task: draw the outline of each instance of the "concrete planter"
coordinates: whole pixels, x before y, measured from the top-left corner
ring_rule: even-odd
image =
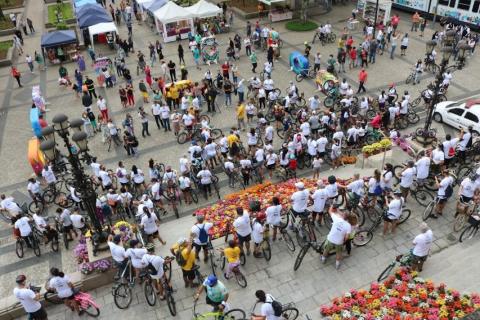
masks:
[[[10,7],[4,8],[4,13],[5,11],[5,10],[9,10],[14,9],[23,8],[25,5],[25,1],[27,0],[22,1],[19,5],[18,5]]]
[[[0,37],[2,36],[6,36],[14,34],[14,32],[20,27],[16,28],[12,26],[12,29],[0,30]],[[21,21],[23,17],[23,13],[14,11],[12,12],[15,13],[17,18],[17,24],[18,26],[18,21]],[[8,14],[5,12],[4,10],[4,14]]]
[[[55,4],[56,2],[56,0],[44,0],[44,3],[47,4]]]
[[[10,47],[7,53],[7,57],[5,59],[1,60],[0,61],[0,67],[9,66],[13,65],[12,64],[13,59],[14,49],[13,47]]]

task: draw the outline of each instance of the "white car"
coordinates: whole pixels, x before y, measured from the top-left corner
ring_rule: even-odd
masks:
[[[436,104],[434,110],[433,119],[438,122],[442,122],[455,128],[467,130],[471,126],[473,127],[474,135],[478,136],[480,133],[480,100],[469,100],[471,101],[463,102],[446,101]]]

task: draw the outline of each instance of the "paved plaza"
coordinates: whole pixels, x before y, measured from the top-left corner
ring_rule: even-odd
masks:
[[[294,302],[302,314],[307,314],[313,319],[320,318],[318,307],[348,289],[364,287],[370,283],[396,255],[407,252],[411,247],[411,241],[419,231],[422,208],[411,198],[407,204],[412,211],[412,217],[392,236],[381,237],[380,230],[376,231],[373,241],[365,247],[353,249],[352,256],[347,258],[339,271],[335,270],[333,259],[323,266],[316,252],[309,252],[298,272],[293,272],[293,263],[298,251],[290,253],[282,242],[274,243],[271,262],[249,257],[244,269],[247,275],[248,287],[242,290],[232,281],[226,283],[231,292],[231,305],[245,309],[248,315],[254,303],[254,291],[262,288],[284,303]],[[58,66],[49,66],[48,71],[30,74],[23,55],[16,63],[22,74],[23,87],[19,89],[8,68],[0,68],[0,193],[13,194],[18,202],[27,202],[26,180],[33,174],[26,157],[27,142],[33,135],[28,119],[31,102],[31,86],[40,85],[43,94],[49,103],[46,117],[49,122],[56,113],[64,113],[71,118],[78,118],[84,110],[81,102],[72,91],[58,87]],[[471,291],[480,288],[479,272],[473,268],[479,263],[478,252],[480,246],[477,240],[467,244],[458,244],[458,234],[454,233],[452,227],[454,204],[452,200],[446,211],[450,213],[437,220],[429,221],[435,236],[432,258],[426,263],[424,275],[462,291]],[[57,254],[42,246],[42,256],[38,259],[29,250],[21,261],[15,254],[15,243],[10,226],[0,221],[0,299],[11,295],[15,277],[20,272],[25,274],[37,284],[42,283],[48,275],[49,268],[55,266],[68,273],[77,270],[72,253],[61,250]],[[410,32],[410,16],[400,12],[402,20],[398,30],[409,33],[410,43],[406,56],[396,55],[393,61],[385,54],[377,57],[377,62],[368,66],[367,95],[377,95],[392,82],[396,83],[399,95],[406,89],[415,99],[433,77],[432,73],[424,73],[420,85],[405,85],[405,80],[417,59],[424,58],[426,42],[434,31],[427,28],[424,39]],[[187,152],[188,144],[179,145],[173,135],[157,129],[152,116],[148,127],[152,136],[144,139],[138,133],[140,157],[128,158],[122,146],[108,152],[99,135],[89,140],[89,148],[101,164],[113,169],[121,159],[127,169],[136,164],[147,173],[147,162],[151,158],[178,169],[178,158]],[[102,319],[162,319],[170,317],[164,301],[154,308],[147,306],[142,291],[136,286],[137,296],[128,310],[120,310],[115,307],[110,285],[94,290],[93,295],[100,305]],[[281,58],[275,63],[272,77],[276,86],[283,91],[294,77],[288,66],[288,55],[293,50],[304,51],[304,41],[311,41],[313,33],[287,31],[284,23],[273,23],[284,42]],[[466,69],[456,71],[448,92],[448,100],[462,100],[479,94],[480,66],[478,55],[468,59]],[[126,63],[132,72],[136,102],[135,108],[122,109],[118,93],[118,85],[111,89],[96,88],[97,93],[105,97],[113,119],[119,127],[127,112],[133,115],[137,132],[142,128],[136,112],[143,102],[137,89],[139,77],[135,76],[136,60],[131,54]],[[167,247],[180,237],[186,235],[194,221],[191,215],[196,207],[183,205],[180,210],[181,220],[170,218],[160,226],[160,232],[169,243],[159,253],[168,254]],[[26,0],[25,15],[31,18],[37,30],[37,34],[25,37],[25,52],[31,54],[40,49],[40,39],[44,23],[44,3],[40,0]],[[176,265],[174,276],[178,314],[177,319],[192,319],[192,290],[183,288],[180,271]],[[353,7],[349,5],[336,7],[326,15],[311,18],[319,23],[330,22],[337,35],[342,31]],[[236,124],[234,109],[223,106],[224,96],[217,96],[221,111],[211,116],[213,125],[226,133]],[[148,55],[148,42],[154,43],[159,37],[143,24],[133,23],[134,48]],[[196,70],[192,56],[187,49],[187,41],[182,41],[189,78],[198,82],[209,68],[215,75],[220,66],[203,66],[201,71]],[[236,16],[232,32],[218,36],[222,64],[228,39],[236,32],[245,37],[245,21]],[[322,176],[333,174],[346,179],[358,171],[362,176],[372,175],[373,168],[364,169],[351,166],[331,172],[326,166]],[[336,44],[322,46],[316,41],[311,53],[321,52],[323,69],[330,53],[336,57]],[[250,63],[243,50],[239,62],[240,77],[248,80],[253,76]],[[78,318],[62,306],[48,309],[50,319],[67,319]],[[307,98],[316,94],[313,79],[295,83]],[[178,65],[177,43],[164,44],[165,61],[172,60]],[[359,67],[341,75],[357,90]],[[408,159],[407,154],[395,147],[391,161],[398,163]],[[221,194],[225,195],[233,191],[227,184],[226,177],[222,172],[220,176]],[[458,134],[452,129],[435,123],[441,140],[446,133]],[[98,44],[96,48],[97,55],[115,56],[106,46]],[[90,60],[85,51],[84,55],[88,64],[86,74],[95,80],[95,74],[90,65]],[[317,229],[317,238],[324,238],[329,231],[324,227]],[[265,52],[258,52],[260,71],[266,59]],[[65,64],[72,78],[77,64]],[[127,31],[123,23],[119,28],[120,37],[126,38]],[[151,71],[154,77],[160,73],[158,60]],[[352,33],[357,42],[363,38],[362,30]],[[300,171],[301,176],[311,177],[311,171]],[[211,204],[201,199],[198,208]],[[208,266],[202,265],[202,273],[208,273]],[[280,139],[275,139],[274,144],[277,149],[280,145]],[[420,126],[427,113],[422,110]],[[145,108],[150,112],[150,105],[146,103]]]

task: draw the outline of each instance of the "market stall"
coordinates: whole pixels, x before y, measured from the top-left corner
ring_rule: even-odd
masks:
[[[173,2],[170,1],[161,8],[154,12],[155,22],[158,32],[162,34],[164,42],[168,42],[175,41],[178,35],[182,39],[188,38],[188,32],[194,32],[192,15],[189,11],[184,8],[179,6]]]
[[[99,4],[95,1],[97,0],[76,0],[78,1],[74,1],[74,4],[75,8],[79,8],[88,4]]]
[[[204,0],[200,0],[195,4],[189,7],[184,8],[191,13],[194,18],[196,18],[200,19],[205,18],[214,17],[222,13],[222,9],[215,5]]]
[[[101,14],[105,12],[105,9],[100,5],[96,3],[90,3],[79,7],[75,7],[75,14],[77,18],[77,21],[80,16],[84,16],[86,14],[100,13]]]
[[[94,46],[94,36],[96,36],[98,42],[102,43],[106,43],[113,47],[118,31],[115,25],[115,23],[111,22],[104,22],[89,27],[88,29],[89,31],[92,49]]]
[[[115,76],[115,72],[112,61],[109,57],[100,57],[95,59],[94,67],[98,86],[102,87],[105,86],[105,76],[103,71],[107,68],[109,72],[112,77],[114,77]]]
[[[78,25],[80,29],[84,29],[102,22],[112,22],[112,18],[110,14],[108,14],[105,10],[102,12],[94,12],[86,14],[80,17],[77,17]]]
[[[258,0],[261,2],[267,5],[268,5],[269,9],[268,16],[270,22],[273,22],[287,20],[291,20],[293,15],[293,12],[289,9],[288,5],[283,5],[285,6],[279,5],[284,2],[286,1],[284,0]]]
[[[359,0],[357,3],[358,16],[361,16],[365,21],[369,21],[373,23],[375,20],[375,12],[377,1],[375,0]],[[377,24],[381,22],[385,25],[390,21],[390,15],[392,2],[385,0],[379,0],[378,3]]]
[[[47,56],[49,62],[53,64],[58,64],[62,62],[69,61],[73,61],[77,50],[76,49],[78,42],[76,34],[74,30],[59,30],[48,33],[43,34],[41,39],[41,43],[42,53],[46,62],[45,55]]]

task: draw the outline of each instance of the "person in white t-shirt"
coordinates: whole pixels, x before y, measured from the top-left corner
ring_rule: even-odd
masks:
[[[74,286],[69,277],[62,272],[56,268],[51,268],[50,273],[52,277],[49,281],[47,287],[48,290],[52,290],[57,293],[58,298],[63,299],[66,306],[75,310],[80,316],[79,304],[74,298],[75,294],[73,290]]]
[[[156,214],[152,214],[148,208],[147,207],[143,207],[144,214],[141,219],[140,226],[144,231],[147,236],[147,237],[151,238],[149,242],[152,242],[154,238],[157,238],[164,246],[166,243],[161,237],[158,230],[159,222],[157,217]]]
[[[276,242],[276,239],[278,228],[281,224],[281,217],[282,207],[281,205],[278,197],[273,197],[272,200],[272,205],[268,207],[267,208],[265,212],[266,216],[266,221],[267,225],[269,225],[273,227],[273,235],[272,240]]]
[[[164,268],[164,264],[172,261],[173,257],[168,257],[164,258],[155,254],[155,247],[152,243],[146,244],[147,253],[143,255],[142,259],[142,263],[149,267],[147,269],[151,277],[154,281],[155,288],[160,300],[165,300],[165,294],[164,289],[162,284],[161,286],[160,280],[164,281],[168,283],[168,281],[165,276]]]
[[[208,251],[209,235],[209,231],[213,226],[213,224],[209,222],[205,222],[205,217],[202,215],[197,215],[196,218],[197,222],[192,226],[190,234],[193,241],[193,245],[195,249],[195,254],[198,260],[200,252],[203,248],[204,254],[204,262],[208,261]]]
[[[263,236],[265,228],[264,224],[266,219],[266,214],[262,212],[259,212],[254,220],[252,224],[252,234],[251,232],[253,243],[254,241],[254,250],[253,254],[255,258],[260,258],[262,257],[261,246],[264,236]]]
[[[438,215],[442,215],[444,207],[447,202],[449,197],[448,193],[448,189],[453,188],[454,178],[450,174],[448,170],[443,170],[442,177],[439,181],[439,177],[435,176],[436,186],[438,187],[437,196],[437,200],[438,198],[437,204],[435,208],[435,213],[432,214],[431,217],[437,219]]]
[[[336,269],[340,268],[340,264],[342,259],[342,254],[344,245],[347,240],[352,228],[350,224],[345,220],[346,216],[346,213],[337,209],[332,205],[329,210],[329,213],[333,221],[332,226],[327,236],[324,252],[321,257],[322,264],[326,262],[326,259],[330,252],[334,250],[336,253]]]
[[[412,161],[408,161],[407,166],[402,172],[401,174],[400,187],[402,194],[402,196],[406,202],[411,187],[414,181],[416,173],[416,168],[414,167],[415,163]]]
[[[125,256],[131,260],[132,266],[135,270],[135,276],[137,280],[138,282],[139,280],[139,275],[141,270],[147,266],[142,260],[143,256],[148,252],[145,248],[141,247],[141,243],[137,240],[133,239],[129,241],[129,247],[131,247],[126,250]]]
[[[423,185],[425,181],[428,177],[430,172],[431,159],[427,156],[426,155],[424,151],[420,152],[420,157],[415,164],[416,170],[416,178],[417,182],[419,185]]]
[[[394,182],[393,175],[393,168],[392,164],[388,163],[386,163],[384,167],[384,171],[382,172],[380,184],[381,187],[385,194],[391,191],[392,191],[393,183]]]
[[[9,213],[11,217],[14,217],[18,215],[22,212],[22,210],[15,201],[16,200],[12,197],[6,197],[6,195],[1,193],[0,198],[0,210],[5,211]]]
[[[13,288],[13,293],[15,297],[20,303],[24,309],[27,314],[29,315],[29,319],[42,320],[47,320],[48,317],[46,312],[39,301],[42,297],[39,292],[35,292],[26,286],[26,275],[18,275],[16,278],[17,287]]]
[[[460,139],[458,138],[451,138],[451,134],[447,134],[445,138],[446,140],[442,143],[445,160],[444,161],[445,166],[448,168],[449,165],[453,160],[455,156],[456,148],[456,146]]]
[[[312,195],[310,196],[313,201],[312,217],[313,221],[317,221],[318,225],[321,225],[325,208],[326,201],[328,200],[328,194],[325,188],[325,186],[322,180],[318,180],[317,185],[318,189],[314,191]]]
[[[54,187],[57,180],[51,166],[47,165],[46,164],[42,170],[42,176],[47,184],[50,186]]]
[[[443,149],[443,145],[441,144],[439,144],[436,149],[433,150],[431,156],[432,161],[434,166],[432,168],[434,172],[440,172],[443,166],[445,159],[445,155]]]
[[[433,233],[429,227],[424,221],[420,224],[421,233],[416,236],[413,241],[414,246],[413,251],[412,270],[421,272],[423,269],[423,265],[427,258],[431,248],[433,241]]]
[[[267,294],[262,290],[256,290],[255,295],[259,302],[263,303],[262,304],[260,308],[260,315],[252,314],[251,320],[279,320],[283,318],[280,316],[275,316],[275,312],[272,304],[274,300],[275,302],[275,298],[269,294]]]
[[[211,189],[212,181],[213,174],[204,166],[198,173],[196,177],[200,179],[200,185],[203,190],[205,198],[207,199],[207,193],[209,194],[208,195],[212,196],[212,187]]]
[[[30,225],[31,219],[25,216],[18,218],[14,223],[14,228],[19,230],[20,234],[21,237],[26,239],[26,241],[30,241],[27,238],[31,236],[32,232],[32,229]]]
[[[460,132],[460,136],[458,146],[458,157],[461,161],[465,162],[466,160],[466,152],[469,146],[471,146],[473,141],[473,134],[472,136],[473,131],[473,127],[469,126],[467,131],[463,131],[463,127]]]
[[[127,259],[126,252],[121,240],[122,238],[120,234],[116,235],[109,235],[107,243],[109,247],[111,253],[114,266],[117,268],[116,279],[122,273],[128,261]]]
[[[297,191],[292,194],[291,199],[292,203],[292,207],[291,209],[295,217],[296,216],[305,217],[308,215],[308,211],[306,211],[308,205],[309,195],[310,195],[308,190],[306,190],[303,182],[298,182],[294,184],[297,190]]]
[[[386,206],[388,207],[386,215],[383,217],[384,221],[383,233],[384,237],[388,232],[390,228],[392,234],[394,234],[397,225],[401,215],[403,206],[405,202],[402,196],[402,192],[399,190],[394,191],[394,197],[391,201],[385,196],[386,202]]]
[[[78,210],[77,208],[70,216],[70,218],[72,222],[73,227],[81,231],[82,232],[85,230],[86,224],[84,219],[82,215],[80,215]]]
[[[250,255],[250,245],[252,229],[250,219],[249,213],[240,207],[236,207],[237,218],[234,220],[233,225],[238,237],[238,242],[241,250],[244,252],[244,246],[248,255]]]

